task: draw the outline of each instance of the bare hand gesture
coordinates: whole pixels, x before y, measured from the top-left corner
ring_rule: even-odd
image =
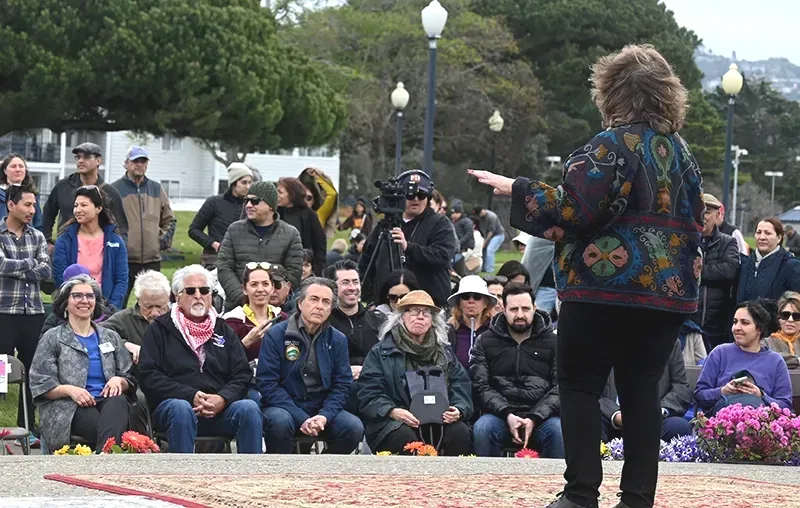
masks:
[[[477,177],[479,183],[488,185],[494,188],[494,195],[505,195],[510,196],[512,192],[512,188],[514,181],[514,179],[502,176],[488,171],[469,169],[468,173],[473,176]]]
[[[458,409],[450,405],[447,412],[443,413],[443,423],[448,424],[454,423],[460,419],[460,413]]]
[[[251,329],[247,334],[242,340],[243,346],[248,347],[250,346],[262,338],[264,334],[272,325],[267,322],[259,325]]]
[[[413,428],[417,428],[419,426],[419,422],[416,418],[410,411],[400,408],[394,408],[389,412],[389,417],[397,421],[400,421]]]
[[[101,393],[101,396],[107,398],[121,395],[127,389],[128,385],[127,380],[119,376],[115,376],[108,380]]]
[[[86,389],[75,386],[70,386],[68,393],[69,397],[80,407],[91,407],[96,405],[96,400]]]
[[[390,231],[393,241],[400,246],[401,250],[404,251],[407,249],[408,244],[401,228],[397,227]]]

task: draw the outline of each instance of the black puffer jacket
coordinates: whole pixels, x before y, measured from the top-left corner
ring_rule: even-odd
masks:
[[[305,207],[291,206],[293,207],[278,207],[278,211],[279,215],[284,222],[295,227],[300,234],[302,245],[304,249],[310,249],[313,253],[313,273],[320,277],[325,267],[327,248],[327,242],[325,234],[319,221],[319,217],[312,209]]]
[[[706,334],[717,335],[726,333],[730,326],[730,319],[735,299],[733,289],[739,275],[739,249],[737,241],[731,236],[721,232],[715,227],[713,234],[707,239],[703,239],[704,256],[701,280],[698,310],[691,319],[700,326]]]
[[[475,244],[474,239],[474,225],[471,219],[462,213],[462,217],[453,224],[459,241],[459,252],[463,253],[468,250],[474,248]]]
[[[223,194],[212,196],[206,200],[191,222],[188,232],[190,238],[203,247],[204,254],[217,254],[211,246],[215,241],[221,243],[230,224],[242,218],[244,199],[233,196],[229,190]],[[208,233],[204,232],[207,228]]]
[[[519,345],[509,334],[507,321],[504,314],[499,314],[493,318],[490,328],[478,338],[472,352],[469,371],[473,386],[475,409],[505,419],[510,412],[522,418],[531,417],[537,424],[559,413],[559,395],[556,377],[556,339],[549,316],[541,311],[536,311],[531,336]]]
[[[379,331],[386,318],[382,312],[368,309],[362,305],[359,309],[358,313],[352,316],[348,316],[337,307],[332,312],[328,323],[347,337],[350,362],[350,365],[363,365],[364,360],[372,347],[379,342]]]

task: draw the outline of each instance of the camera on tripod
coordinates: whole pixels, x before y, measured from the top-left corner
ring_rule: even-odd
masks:
[[[411,198],[418,193],[418,182],[412,180],[408,181],[407,185],[403,185],[398,178],[390,178],[385,182],[378,180],[374,182],[374,186],[380,190],[380,195],[372,201],[375,212],[388,216],[393,215],[400,215],[405,211],[406,205],[406,200]]]

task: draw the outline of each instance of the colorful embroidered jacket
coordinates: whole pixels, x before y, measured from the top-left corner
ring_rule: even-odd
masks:
[[[520,177],[513,184],[511,225],[532,235],[556,241],[554,265],[557,287],[562,301],[577,301],[648,308],[683,313],[694,313],[697,308],[699,279],[702,267],[701,232],[703,221],[702,180],[698,166],[685,141],[678,134],[660,135],[646,123],[636,123],[603,131],[572,154],[565,164],[563,184],[556,188]]]

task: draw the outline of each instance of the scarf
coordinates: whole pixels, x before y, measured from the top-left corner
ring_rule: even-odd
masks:
[[[178,305],[174,305],[171,311],[171,317],[173,322],[185,340],[197,357],[199,361],[201,369],[204,364],[205,358],[205,351],[202,346],[213,337],[214,329],[217,317],[216,311],[211,307],[206,317],[202,322],[197,323],[187,318]]]
[[[788,345],[789,351],[791,355],[795,355],[794,342],[800,338],[800,333],[792,336],[786,334],[782,331],[779,331],[772,334],[771,337],[778,339],[784,342]]]
[[[774,250],[766,254],[767,255],[762,255],[758,249],[755,249],[756,258],[755,265],[756,269],[760,265],[761,261],[777,252],[782,248],[779,244]]]
[[[391,330],[395,345],[400,351],[405,352],[407,368],[414,370],[419,367],[426,366],[437,366],[441,367],[443,371],[447,372],[447,363],[443,348],[438,342],[433,327],[429,330],[423,339],[422,343],[418,343],[412,339],[405,326],[402,323]]]

